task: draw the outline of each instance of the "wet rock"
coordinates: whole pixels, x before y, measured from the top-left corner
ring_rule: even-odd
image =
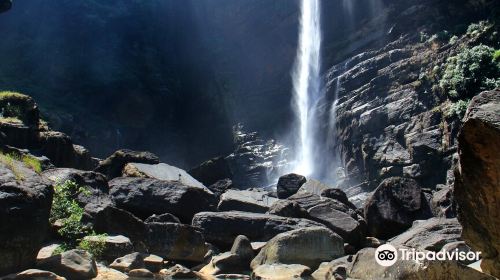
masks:
[[[202,183],[207,186],[214,184],[221,180],[228,179],[232,179],[232,173],[230,169],[229,165],[227,161],[224,157],[217,157],[202,163],[198,166],[194,167],[193,169],[189,170],[189,174]]]
[[[500,119],[500,91],[496,90],[482,93],[472,99],[466,114],[463,126],[459,134],[459,166],[455,172],[455,179],[454,194],[458,207],[458,217],[463,227],[463,239],[475,250],[481,251],[483,259],[481,267],[485,272],[500,278],[500,232],[498,228],[500,217],[494,213],[500,213],[500,189],[498,185],[500,174]]]
[[[283,199],[285,199],[296,193],[300,188],[307,180],[304,176],[292,173],[290,174],[284,175],[279,178],[277,185],[277,192],[278,198]]]
[[[288,218],[278,216],[254,213],[231,211],[233,212],[204,212],[196,214],[193,219],[192,225],[200,229],[208,242],[224,247],[230,246],[235,238],[239,235],[244,235],[253,241],[267,241],[278,234],[295,229],[313,226],[323,226],[320,224],[306,219]]]
[[[330,188],[322,191],[320,195],[323,197],[329,198],[335,200],[336,200],[353,209],[356,209],[356,206],[350,202],[345,192],[337,188]]]
[[[426,219],[432,217],[430,207],[420,187],[416,181],[405,178],[393,177],[384,180],[377,188],[367,202],[364,211],[368,229],[368,234],[375,237],[386,239],[401,233],[410,227],[415,220],[420,219]]]
[[[74,250],[66,251],[59,255],[56,255],[38,262],[37,267],[41,269],[50,271],[67,278],[67,279],[82,280],[93,278],[97,276],[97,267],[96,263],[91,254],[83,250],[78,250]]]
[[[421,250],[440,251],[444,245],[460,240],[460,236],[462,230],[461,226],[456,219],[432,218],[431,219],[422,221],[415,221],[412,227],[405,232],[389,240],[388,242],[393,245],[402,245]]]
[[[148,248],[150,253],[164,257],[169,260],[182,261],[188,261],[199,262],[203,261],[204,257],[208,250],[203,235],[191,226],[182,224],[170,223],[147,223],[147,231],[144,243]]]
[[[309,276],[312,272],[310,268],[306,266],[298,264],[263,264],[265,265],[260,265],[253,270],[252,275],[252,279],[261,280],[279,280],[298,279]]]
[[[129,238],[121,235],[115,235],[117,236],[110,235],[105,236],[86,236],[83,240],[87,242],[91,247],[98,246],[102,246],[103,250],[101,255],[102,259],[111,262],[117,258],[133,252],[133,246]]]
[[[322,262],[332,260],[344,255],[344,242],[340,236],[323,227],[309,227],[290,231],[282,233],[269,240],[266,245],[252,261],[250,266],[254,269],[263,264],[273,264],[277,263],[286,264],[298,264],[305,265],[312,268],[317,268]]]
[[[165,214],[157,215],[154,214],[146,219],[145,222],[146,223],[180,223],[180,220],[172,214],[166,213]]]
[[[111,188],[110,193],[111,197],[118,207],[122,208],[140,217],[146,218],[154,214],[160,214],[169,213],[175,215],[183,222],[187,223],[191,222],[193,215],[199,212],[213,210],[215,205],[215,196],[207,189],[185,185],[175,181],[164,181],[148,178],[116,178],[108,182]]]
[[[187,186],[199,187],[205,189],[204,185],[195,179],[184,170],[164,163],[155,164],[133,163],[128,163],[123,170],[123,177],[132,177],[151,178],[160,180],[173,181],[177,181]]]
[[[300,188],[298,192],[304,193],[302,192],[304,192],[321,196],[322,192],[326,190],[331,188],[331,187],[317,180],[312,179],[308,179]]]
[[[95,170],[105,175],[110,179],[121,176],[123,169],[127,163],[132,163],[159,164],[159,158],[155,155],[149,152],[144,152],[128,150],[119,150],[114,153],[99,164]]]
[[[417,262],[412,260],[398,260],[394,265],[386,267],[380,265],[374,261],[375,255],[375,248],[365,248],[358,252],[354,257],[351,267],[348,272],[348,276],[352,278],[365,280],[366,279],[386,279],[390,280],[411,279],[423,279],[444,280],[451,279],[464,280],[469,279],[488,280],[492,280],[495,278],[479,272],[473,269],[459,264],[453,261],[431,261],[425,260],[421,262]]]
[[[272,204],[268,212],[267,211],[268,214],[280,216],[284,217],[299,218],[310,218],[310,217],[309,213],[296,202],[295,201],[283,200],[278,200]]]
[[[35,263],[36,258],[44,240],[48,233],[49,217],[50,209],[52,201],[53,190],[49,182],[22,163],[2,156],[0,160],[0,258],[0,275],[4,275],[32,267]]]
[[[270,206],[278,199],[270,197],[266,191],[240,190],[229,190],[221,196],[218,206],[218,211],[238,211],[260,213],[264,213],[268,211]]]
[[[52,272],[35,269],[30,269],[22,272],[5,276],[0,279],[5,280],[66,280],[66,278],[59,276],[56,274]]]

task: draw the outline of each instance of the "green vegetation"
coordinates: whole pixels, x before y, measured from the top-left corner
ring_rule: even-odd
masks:
[[[467,29],[466,34],[470,36],[478,36],[486,32],[492,25],[487,21],[481,21],[478,23],[473,23],[469,25]]]
[[[17,92],[9,91],[0,91],[0,101],[19,100],[27,101],[31,98],[28,96]]]
[[[448,110],[446,114],[447,117],[451,117],[455,116],[459,118],[459,119],[463,119],[465,115],[467,109],[470,102],[470,100],[460,100],[450,105]]]
[[[444,67],[444,71],[439,84],[440,88],[445,92],[450,99],[455,101],[469,99],[484,90],[490,90],[500,86],[500,63],[495,62],[495,55],[496,51],[492,48],[484,45],[479,45],[469,49],[463,49],[458,55],[448,58]]]
[[[81,249],[85,250],[91,254],[97,259],[100,259],[103,255],[104,252],[106,248],[106,240],[107,234],[102,234],[98,235],[93,235],[88,237],[93,237],[93,239],[89,240],[85,238],[81,241],[78,247]]]
[[[68,248],[74,248],[82,237],[87,235],[92,234],[92,229],[86,226],[82,225],[81,220],[84,212],[83,208],[79,205],[75,199],[78,194],[82,193],[87,194],[87,192],[84,188],[79,186],[74,182],[69,180],[62,183],[56,184],[54,187],[54,191],[53,202],[49,220],[52,223],[59,223],[60,225],[58,232],[65,241],[65,246]]]
[[[13,173],[16,178],[17,181],[21,181],[24,180],[24,176],[23,175],[18,169],[15,162],[15,156],[14,158],[12,154],[5,154],[1,152],[0,153],[0,162],[1,162],[7,166]]]

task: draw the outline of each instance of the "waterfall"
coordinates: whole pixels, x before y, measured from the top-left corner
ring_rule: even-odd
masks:
[[[304,175],[310,175],[315,171],[314,148],[315,143],[314,136],[314,114],[315,106],[320,96],[320,49],[321,41],[320,18],[320,7],[319,0],[302,0],[301,9],[299,44],[293,74],[293,94],[294,112],[297,120],[298,132],[297,142],[295,151],[296,155],[295,172]]]

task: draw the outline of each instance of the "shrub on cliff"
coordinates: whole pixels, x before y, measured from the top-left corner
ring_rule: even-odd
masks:
[[[462,100],[471,98],[480,92],[493,89],[500,86],[500,64],[495,59],[495,49],[484,45],[479,45],[469,49],[465,49],[455,56],[449,58],[444,66],[444,70],[439,85],[442,90],[447,94],[450,99],[455,100]]]

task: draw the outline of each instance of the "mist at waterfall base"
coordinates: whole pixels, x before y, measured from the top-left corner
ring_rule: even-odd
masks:
[[[337,98],[335,97],[329,110],[328,130],[326,134],[326,141],[320,137],[321,127],[318,122],[320,114],[323,109],[320,105],[324,94],[324,88],[321,75],[321,9],[319,0],[302,0],[301,9],[298,50],[293,73],[293,109],[295,116],[295,126],[296,141],[294,146],[295,154],[294,162],[292,164],[294,173],[316,178],[332,183],[338,180],[339,159],[335,150],[335,118]],[[336,93],[341,85],[337,84]]]

